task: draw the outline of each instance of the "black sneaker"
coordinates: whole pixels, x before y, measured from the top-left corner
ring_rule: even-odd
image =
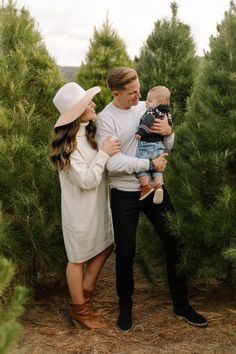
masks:
[[[174,307],[174,313],[176,317],[186,320],[189,324],[194,326],[201,327],[206,327],[208,324],[207,320],[193,309],[190,304],[186,304],[178,307]]]
[[[132,320],[132,309],[128,308],[121,308],[119,314],[117,325],[119,331],[124,332],[129,332],[131,331],[133,327]]]

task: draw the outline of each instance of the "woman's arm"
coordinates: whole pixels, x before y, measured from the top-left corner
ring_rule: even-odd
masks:
[[[107,161],[109,156],[105,152],[101,151],[97,152],[93,160],[89,163],[77,150],[71,154],[71,164],[70,168],[67,173],[71,181],[77,185],[80,189],[89,190],[95,188],[100,184],[102,178],[102,174],[105,168],[105,165]]]

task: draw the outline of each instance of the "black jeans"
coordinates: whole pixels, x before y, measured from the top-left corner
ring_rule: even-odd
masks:
[[[131,298],[134,290],[133,269],[133,264],[136,247],[136,234],[139,216],[142,210],[146,216],[151,222],[158,233],[164,249],[166,257],[166,262],[168,281],[171,296],[174,304],[183,303],[187,301],[187,292],[186,279],[184,274],[178,274],[176,271],[176,266],[179,261],[180,253],[180,247],[177,240],[173,237],[166,225],[165,214],[168,211],[174,212],[173,206],[166,190],[164,190],[164,198],[162,204],[153,204],[153,193],[142,201],[139,201],[139,192],[131,192],[121,191],[113,188],[111,191],[111,205],[113,221],[115,240],[116,266],[116,284],[117,294],[120,300],[121,305]]]

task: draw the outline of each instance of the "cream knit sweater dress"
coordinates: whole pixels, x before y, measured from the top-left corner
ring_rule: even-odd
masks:
[[[85,128],[88,123],[82,123],[76,137],[77,143],[77,149],[70,155],[71,163],[70,171],[60,171],[59,175],[61,188],[61,201],[62,223],[63,236],[67,255],[69,262],[78,263],[86,261],[97,255],[113,243],[113,236],[108,194],[108,185],[106,176],[105,165],[109,157],[105,152],[92,149],[87,140],[85,133]]]

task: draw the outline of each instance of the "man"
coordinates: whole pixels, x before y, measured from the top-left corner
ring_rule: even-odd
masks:
[[[135,173],[153,168],[160,172],[164,171],[167,162],[164,154],[153,160],[139,159],[135,157],[137,142],[135,135],[141,117],[146,110],[144,102],[140,102],[140,86],[136,70],[124,67],[112,68],[108,74],[107,83],[111,91],[113,99],[97,117],[97,138],[100,143],[107,135],[120,139],[122,146],[122,152],[115,155],[108,160],[107,167],[109,174],[111,190],[111,205],[115,239],[116,265],[116,286],[120,310],[117,325],[119,330],[128,331],[132,329],[132,297],[134,289],[133,270],[133,262],[135,254],[136,240],[136,232],[140,213],[142,210],[159,234],[166,256],[167,273],[170,292],[173,302],[174,314],[186,320],[191,324],[202,327],[206,326],[207,322],[205,318],[193,310],[187,299],[187,290],[185,276],[176,272],[176,266],[179,260],[180,252],[177,241],[171,234],[166,225],[165,212],[174,210],[166,190],[162,204],[154,204],[152,195],[139,202],[140,185]],[[157,120],[153,127],[152,131],[162,135],[166,149],[170,150],[174,142],[174,134],[166,117],[162,120]]]

